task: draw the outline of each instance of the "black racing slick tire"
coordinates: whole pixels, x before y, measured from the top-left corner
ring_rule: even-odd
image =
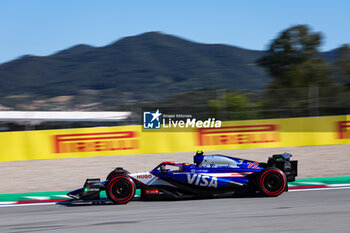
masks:
[[[115,204],[125,204],[132,200],[135,194],[136,187],[134,181],[129,176],[123,175],[118,175],[113,178],[109,181],[107,186],[106,193],[109,199]]]
[[[116,168],[108,174],[107,178],[106,179],[106,180],[110,180],[115,177],[121,175],[128,175],[129,173],[128,171],[123,169],[124,168],[118,167]]]
[[[287,184],[287,180],[285,175],[280,169],[274,168],[265,168],[260,174],[258,178],[258,184],[260,192],[265,196],[274,197],[278,196],[284,192],[286,188]]]

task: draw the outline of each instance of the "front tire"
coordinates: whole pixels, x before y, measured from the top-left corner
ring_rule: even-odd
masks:
[[[258,178],[258,183],[259,189],[262,194],[266,196],[274,197],[278,196],[283,193],[283,192],[286,188],[287,184],[287,180],[285,175],[280,169],[274,168],[267,168],[262,171]]]
[[[116,168],[108,174],[107,178],[106,179],[106,180],[110,180],[117,176],[122,175],[128,175],[129,173],[128,171],[123,169],[124,168],[118,167]]]
[[[136,190],[134,181],[128,176],[122,175],[118,175],[109,181],[107,186],[106,193],[109,199],[115,204],[125,204],[132,200],[135,194],[135,190]]]

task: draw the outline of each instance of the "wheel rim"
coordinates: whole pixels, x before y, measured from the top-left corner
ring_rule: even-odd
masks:
[[[268,191],[272,193],[279,191],[281,188],[283,181],[282,181],[280,176],[272,173],[267,175],[264,180],[264,186],[266,189]]]
[[[118,199],[123,199],[129,196],[130,194],[130,188],[131,190],[130,184],[129,182],[122,180],[115,182],[112,189],[112,194]]]
[[[125,204],[129,202],[133,197],[135,193],[135,187],[134,183],[131,179],[131,178],[124,176],[117,176],[110,181],[106,190],[106,193],[109,199],[113,202],[117,204]]]
[[[276,196],[280,195],[283,191],[287,183],[286,179],[283,173],[277,170],[267,170],[261,175],[259,183],[260,188],[263,193],[269,196]]]

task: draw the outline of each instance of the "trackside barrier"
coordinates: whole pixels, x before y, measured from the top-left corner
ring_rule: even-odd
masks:
[[[103,127],[56,130],[47,130],[12,132],[0,132],[0,161],[9,161],[84,157],[107,156],[134,154],[163,153],[202,150],[215,150],[261,148],[307,146],[346,144],[350,144],[350,115],[342,115],[344,116],[296,118],[237,121],[227,121],[223,123],[221,128],[189,128],[184,130],[164,129],[142,130],[142,126]]]

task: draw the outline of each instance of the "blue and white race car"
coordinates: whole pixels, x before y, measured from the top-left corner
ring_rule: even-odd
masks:
[[[194,158],[194,164],[169,162],[163,162],[149,172],[137,173],[132,174],[122,168],[117,168],[109,173],[106,180],[101,182],[100,179],[87,179],[83,188],[78,189],[67,194],[70,198],[81,200],[96,200],[100,199],[100,191],[105,190],[109,200],[116,204],[125,204],[132,200],[135,194],[135,189],[141,189],[141,199],[148,200],[200,198],[225,197],[242,194],[247,195],[251,194],[268,196],[273,197],[278,196],[288,189],[287,182],[294,181],[297,174],[297,160],[290,161],[292,155],[288,153],[274,155],[268,159],[268,163],[261,163],[253,161],[216,154],[212,155],[203,155],[203,152],[198,151]]]

